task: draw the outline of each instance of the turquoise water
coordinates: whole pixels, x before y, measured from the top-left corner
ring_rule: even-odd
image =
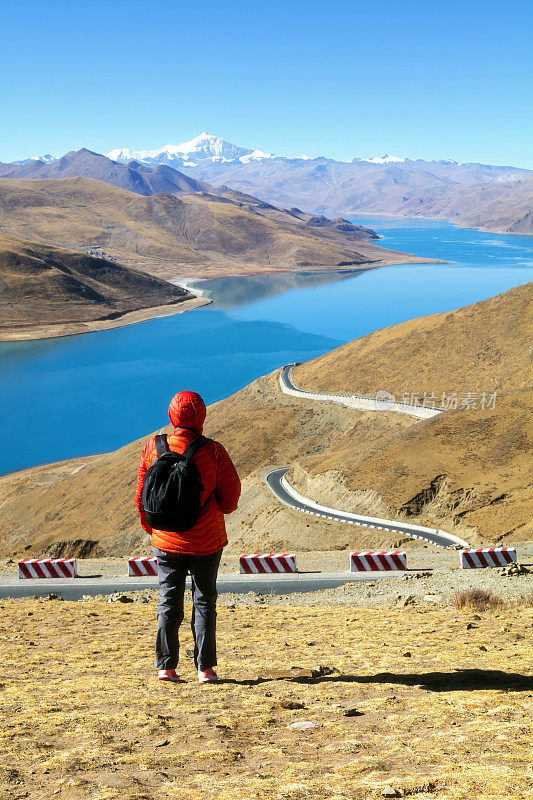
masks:
[[[324,276],[303,278],[299,288],[287,288],[287,281],[278,277],[240,279],[238,285],[213,281],[201,283],[220,303],[197,311],[97,333],[37,342],[0,344],[0,473],[4,473],[37,464],[115,449],[165,424],[169,398],[180,389],[197,389],[209,403],[228,396],[258,376],[290,361],[310,359],[358,336],[405,319],[452,309],[483,299],[533,279],[533,237],[501,235],[461,229],[444,222],[359,220],[383,235],[383,245],[419,255],[450,260],[451,264],[384,267],[323,284]]]

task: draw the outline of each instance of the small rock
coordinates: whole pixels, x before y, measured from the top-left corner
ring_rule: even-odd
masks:
[[[120,596],[116,598],[117,602],[124,603],[132,603],[134,602],[133,598],[129,597],[125,595],[120,595]]]
[[[359,709],[353,708],[349,708],[351,709],[346,709],[344,712],[344,716],[347,717],[356,717],[364,715],[364,712],[357,710]]]
[[[403,655],[401,656],[406,657],[411,657],[411,655],[412,655],[410,651],[407,651],[401,654]]]
[[[336,674],[340,674],[340,670],[334,667],[330,667],[325,665],[320,665],[312,671],[312,676],[313,678],[331,675]]]
[[[154,746],[160,748],[158,747],[163,747],[169,745],[170,743],[171,742],[167,739],[165,739],[155,743]]]
[[[477,621],[481,620],[481,616],[477,614],[474,614],[472,617],[473,620],[477,620]]]
[[[5,561],[5,565],[9,565],[14,563],[14,560],[13,559],[9,559]]]
[[[406,607],[415,603],[415,598],[411,595],[410,595],[404,599],[401,598],[401,595],[398,599],[398,602],[396,603],[396,607],[400,608],[402,607]]]
[[[442,598],[442,596],[441,595],[433,594],[429,594],[424,596],[424,601],[431,603],[436,603],[434,604],[441,602]]]
[[[284,699],[279,702],[279,707],[284,709],[293,710],[304,709],[305,707],[303,703],[299,701],[295,701],[287,699]]]
[[[477,628],[477,626],[473,624],[475,623],[469,622],[466,626],[466,630],[469,630]]]
[[[480,645],[479,648],[481,651],[486,652],[487,652],[487,648],[483,645]]]
[[[189,658],[194,658],[194,650],[192,649],[186,649],[185,652],[186,657]]]
[[[58,595],[54,593],[50,593],[46,599],[50,601],[59,599]]]
[[[381,794],[384,797],[399,797],[401,796],[399,792],[391,786],[387,785],[382,789]]]
[[[306,729],[310,729],[319,727],[319,725],[310,721],[302,720],[290,724],[288,727],[295,728],[303,730]]]

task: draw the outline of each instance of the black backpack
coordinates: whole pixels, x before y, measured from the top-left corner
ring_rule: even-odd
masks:
[[[209,440],[200,435],[190,443],[182,454],[169,450],[166,434],[155,436],[156,458],[147,471],[142,488],[142,503],[148,524],[154,529],[175,532],[185,532],[193,527],[212,495],[201,506],[200,493],[204,488],[197,468],[192,459],[194,454]]]

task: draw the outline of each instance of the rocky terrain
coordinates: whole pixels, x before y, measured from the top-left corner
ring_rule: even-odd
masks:
[[[138,320],[152,315],[175,313],[201,305],[203,301],[193,297],[182,289],[156,277],[95,256],[24,240],[17,237],[0,234],[0,341],[5,341],[86,332]]]
[[[303,388],[373,395],[380,390],[411,393],[458,394],[457,408],[423,421],[393,412],[358,411],[334,404],[291,397],[281,394],[277,372],[259,379],[231,397],[209,407],[206,433],[227,445],[243,480],[243,493],[238,511],[228,518],[230,545],[227,553],[361,549],[411,544],[388,533],[308,517],[281,505],[264,484],[263,473],[267,466],[291,465],[288,480],[306,496],[330,506],[386,518],[396,517],[448,530],[476,546],[501,543],[517,544],[531,540],[530,404],[528,349],[532,284],[456,311],[425,317],[382,329],[294,370],[294,381]],[[4,531],[0,551],[5,557],[47,553],[61,542],[74,554],[86,539],[95,543],[92,555],[128,555],[146,552],[147,545],[131,501],[142,439],[109,454],[39,467],[0,478],[0,521]],[[469,403],[462,408],[463,392],[469,392]],[[481,406],[483,392],[488,400]]]

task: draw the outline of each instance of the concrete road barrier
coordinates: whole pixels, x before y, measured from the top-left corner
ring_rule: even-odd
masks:
[[[244,574],[275,573],[292,573],[296,572],[296,558],[295,554],[253,554],[249,555],[241,555],[239,558],[239,573]]]
[[[143,576],[147,575],[152,576],[157,576],[157,561],[156,557],[132,557],[128,559],[128,576]]]
[[[460,568],[465,569],[506,566],[508,563],[517,563],[517,557],[516,548],[512,547],[466,549],[459,551],[460,563]]]
[[[406,551],[394,550],[396,551],[378,551],[354,552],[350,553],[350,571],[354,572],[359,571],[380,571],[405,570],[407,567]]]
[[[59,578],[73,578],[77,577],[76,558],[59,558],[57,559],[22,559],[18,561],[19,575],[19,579],[36,579]]]

